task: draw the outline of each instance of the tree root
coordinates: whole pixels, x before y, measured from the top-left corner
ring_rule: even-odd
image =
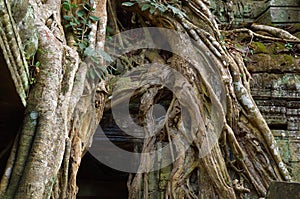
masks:
[[[179,98],[174,97],[168,110],[161,137],[165,136],[168,141],[174,144],[170,149],[173,160],[176,152],[184,154],[172,163],[165,190],[165,198],[195,198],[200,195],[208,198],[215,194],[222,198],[241,198],[246,193],[255,193],[259,196],[264,196],[268,185],[273,180],[289,180],[290,178],[276,147],[274,138],[250,94],[250,86],[251,76],[244,64],[241,55],[233,50],[227,50],[219,37],[221,35],[205,1],[198,0],[196,1],[186,1],[182,8],[189,16],[178,15],[174,16],[167,12],[160,15],[156,12],[155,17],[146,11],[139,11],[136,6],[134,11],[147,19],[151,23],[160,27],[166,27],[174,29],[179,33],[179,38],[188,46],[190,38],[194,39],[198,52],[189,56],[196,57],[204,52],[212,55],[212,60],[204,59],[198,62],[191,60],[188,56],[184,59],[174,55],[167,62],[171,67],[177,70],[187,78],[192,85],[193,94],[183,92]],[[222,122],[222,142],[213,146],[209,154],[202,157],[204,138],[213,133],[207,127],[214,116],[212,110],[216,110],[216,106],[221,112],[218,121]],[[152,174],[136,174],[130,185],[130,198],[139,197],[143,193],[144,198],[151,197],[150,190],[151,185],[147,182]],[[191,113],[191,123],[198,127],[198,131],[189,136],[182,127],[181,111],[177,112],[178,116],[172,116],[176,104],[193,107]],[[259,34],[247,29],[226,31],[235,33],[240,32],[248,32],[252,42],[253,37],[277,41],[299,43],[299,40],[292,37],[285,32],[280,32],[279,39]],[[215,91],[222,88],[216,88],[216,81],[222,82],[226,100],[225,106]],[[143,151],[148,151],[154,148],[161,140],[145,140]],[[189,52],[183,46],[179,46],[177,41],[173,41],[166,35],[171,49],[178,49]],[[148,119],[147,123],[151,123],[151,117],[143,110],[139,117]],[[191,184],[192,174],[196,170],[198,179],[195,184]],[[190,149],[184,152],[184,141],[192,143]],[[151,165],[145,158],[141,163],[140,167],[147,167]],[[221,78],[214,81],[208,80],[207,74]],[[180,97],[190,100],[190,104],[181,104]],[[152,59],[147,55],[153,62],[166,63],[164,59]],[[261,30],[266,27],[253,25],[253,30]],[[237,180],[235,176],[243,176],[245,182],[241,179]],[[274,29],[267,28],[265,31],[272,33]],[[208,63],[205,69],[201,64],[202,62]],[[214,122],[215,131],[217,131],[217,122]],[[205,186],[208,191],[204,191],[200,186]],[[176,85],[178,89],[189,90]],[[143,184],[150,187],[141,188]],[[163,179],[156,179],[159,183]]]
[[[241,29],[236,29],[224,31],[222,31],[220,32],[227,33],[242,33],[240,32],[248,33],[248,34],[251,38],[251,42],[253,38],[256,37],[260,39],[272,41],[285,42],[292,43],[296,43],[296,44],[300,43],[300,40],[296,37],[295,37],[289,33],[288,32],[284,34],[281,34],[279,35],[283,37],[281,38],[268,36],[257,33],[252,31],[252,30],[245,28],[239,28]],[[273,29],[272,32],[274,32]],[[277,30],[276,28],[275,30]]]

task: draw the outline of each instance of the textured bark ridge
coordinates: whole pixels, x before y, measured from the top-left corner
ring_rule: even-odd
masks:
[[[85,1],[77,0],[66,1],[76,10],[63,9],[62,1],[56,0],[25,0],[19,5],[16,1],[0,0],[0,12],[3,16],[0,20],[0,45],[11,72],[16,86],[26,108],[23,126],[13,146],[4,176],[1,181],[0,198],[75,198],[78,191],[76,184],[76,177],[82,157],[91,143],[91,139],[103,114],[107,94],[120,74],[134,68],[140,70],[142,63],[165,64],[177,71],[189,80],[189,85],[179,82],[172,86],[181,92],[179,96],[166,94],[170,97],[165,117],[158,122],[163,127],[158,133],[154,120],[153,107],[157,100],[162,99],[167,89],[157,85],[155,78],[134,92],[133,98],[138,101],[137,123],[142,125],[147,135],[155,135],[144,139],[141,151],[146,153],[155,150],[159,150],[167,143],[173,143],[170,147],[169,157],[162,157],[158,154],[155,162],[161,162],[171,159],[173,163],[157,171],[132,174],[128,180],[129,198],[225,198],[264,197],[267,189],[272,180],[290,180],[289,174],[281,158],[272,133],[253,100],[250,91],[250,75],[239,52],[225,43],[214,18],[209,9],[209,0],[181,1],[153,1],[141,5],[136,2],[126,8],[117,1],[108,2],[111,19],[108,23],[113,34],[133,27],[154,26],[175,30],[183,43],[190,44],[192,38],[197,51],[193,51],[167,35],[161,35],[172,51],[183,52],[188,57],[182,57],[177,54],[153,49],[146,49],[119,57],[124,66],[123,71],[117,69],[107,80],[88,78],[88,74],[95,66],[86,61],[83,50],[88,47],[94,51],[104,50],[107,17],[106,8],[106,0]],[[86,4],[94,10],[94,21],[88,27],[84,25],[73,29],[63,27],[63,21],[75,17],[79,7]],[[25,59],[34,66],[40,65],[34,75],[35,81],[28,94],[28,67]],[[299,43],[299,39],[277,29],[255,26],[270,31],[278,31],[284,35],[275,39]],[[170,77],[170,71],[161,71],[157,66],[155,70],[143,72],[159,78]],[[141,157],[139,168],[145,170],[155,164],[146,155]],[[184,128],[184,111],[182,107],[193,107],[188,110],[191,132]],[[252,31],[247,29],[239,30],[253,37],[272,38],[260,35]],[[208,138],[214,134],[219,135],[219,141],[213,146]],[[118,94],[128,93],[132,88],[125,83]],[[118,38],[117,45],[123,46],[130,42],[123,38]],[[205,149],[203,143],[212,150],[204,155]],[[21,35],[17,34],[16,28],[26,31]],[[202,56],[202,52],[210,56],[209,60]],[[78,32],[83,30],[82,36],[78,40]],[[185,148],[186,143],[190,144],[187,151]],[[179,154],[176,160],[171,158]],[[20,13],[27,10],[24,15]],[[26,25],[34,27],[29,29]]]
[[[241,54],[236,50],[225,45],[221,40],[221,36],[213,17],[207,7],[207,2],[201,1],[184,1],[180,8],[188,17],[182,13],[172,17],[172,13],[165,12],[161,14],[157,11],[152,14],[146,11],[140,11],[138,4],[129,10],[139,13],[145,21],[155,26],[164,27],[176,30],[180,35],[180,39],[188,44],[188,37],[194,38],[201,51],[212,55],[214,61],[210,66],[213,70],[218,72],[221,78],[212,82],[206,81],[210,78],[203,71],[201,63],[193,63],[190,59],[187,64],[184,59],[174,55],[164,62],[184,74],[186,78],[191,80],[193,87],[192,93],[199,97],[196,101],[201,110],[198,114],[197,109],[193,109],[198,118],[204,118],[205,123],[216,118],[210,113],[202,110],[210,110],[215,99],[221,104],[222,99],[216,98],[211,91],[219,80],[225,88],[226,104],[224,110],[226,118],[218,117],[219,122],[224,120],[223,128],[219,144],[215,145],[208,155],[201,157],[201,141],[205,135],[211,135],[207,127],[203,128],[199,127],[199,132],[195,133],[191,149],[186,152],[170,166],[157,172],[141,173],[136,174],[133,179],[129,179],[129,198],[153,198],[162,197],[171,198],[196,197],[211,198],[216,194],[221,198],[239,198],[247,195],[251,197],[264,196],[271,181],[276,180],[290,180],[290,176],[281,158],[273,136],[268,126],[257,107],[252,98],[249,84],[251,77],[244,64]],[[180,129],[182,120],[176,118],[180,117],[181,112],[176,105],[180,100],[174,96],[167,112],[171,114],[166,116],[165,125],[160,135],[161,140],[157,136],[155,141],[147,139],[143,146],[143,153],[160,148],[164,141],[175,143],[171,152],[176,150],[179,154],[183,150],[185,141],[189,140],[187,132],[181,129],[179,135],[174,135],[174,129]],[[157,95],[149,91],[151,96],[147,91],[141,99],[141,107],[151,110],[151,105]],[[190,51],[185,46],[179,45],[177,41],[168,40],[170,37],[166,36],[167,40],[172,49],[179,49],[179,51]],[[150,123],[151,115],[143,114],[147,111],[140,111],[141,123]],[[296,43],[300,40],[285,32],[278,40],[289,39]],[[145,158],[141,162],[141,170],[152,164]],[[177,109],[178,116],[174,118],[171,113]],[[271,31],[272,27],[262,26],[265,31]],[[248,29],[250,35],[261,36]],[[157,55],[156,60],[162,60],[163,55]],[[176,136],[180,136],[181,142],[176,141]],[[278,33],[283,31],[275,28]],[[155,62],[153,58],[148,60]],[[156,161],[162,161],[161,157]],[[154,186],[159,183],[159,187]]]
[[[0,46],[1,48],[9,69],[11,73],[12,78],[17,89],[17,91],[21,99],[24,106],[26,105],[26,98],[28,93],[29,87],[28,78],[29,80],[29,75],[27,63],[24,56],[23,49],[20,37],[20,35],[18,34],[16,25],[12,16],[10,5],[5,1],[1,1],[0,4],[1,11],[0,16],[1,14],[0,33],[1,34],[0,41]]]
[[[77,192],[76,177],[81,158],[89,145],[91,137],[97,126],[102,115],[104,104],[104,92],[97,87],[98,82],[88,80],[86,74],[89,69],[88,65],[83,62],[75,48],[67,45],[61,19],[61,1],[25,1],[21,4],[13,3],[13,15],[8,1],[1,1],[1,35],[1,47],[5,54],[15,53],[11,56],[7,56],[5,60],[11,62],[11,73],[16,76],[15,86],[23,92],[28,90],[28,68],[25,58],[25,53],[30,62],[39,62],[39,70],[35,77],[35,83],[31,88],[28,96],[24,93],[19,93],[26,107],[23,127],[20,134],[16,140],[8,162],[5,174],[1,180],[0,198],[74,198]],[[93,5],[96,9],[96,14],[102,17],[102,21],[92,24],[96,27],[94,35],[99,35],[90,46],[97,49],[103,48],[106,18],[105,1],[96,1]],[[20,32],[25,49],[23,48],[17,28],[28,32]],[[33,36],[37,32],[38,42]],[[26,16],[28,12],[32,14],[30,18]],[[78,5],[82,2],[71,2]],[[25,13],[22,17],[19,13]],[[20,26],[15,25],[20,22]]]

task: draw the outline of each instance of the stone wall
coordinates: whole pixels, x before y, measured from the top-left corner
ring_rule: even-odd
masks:
[[[229,1],[211,0],[211,9],[214,15],[218,18],[219,22],[226,24],[231,23],[234,25],[239,25],[239,24],[255,22],[267,24],[274,23],[272,24],[300,23],[300,14],[299,16],[300,8],[300,0],[249,0]]]
[[[252,75],[253,79],[251,84],[252,94],[261,112],[265,118],[275,137],[278,143],[283,160],[288,166],[294,181],[300,181],[300,63],[299,50],[297,46],[280,43],[267,43],[253,42],[251,46],[253,54],[247,62],[248,68]]]
[[[244,53],[244,56],[248,70],[252,73],[253,80],[251,84],[252,94],[260,110],[265,118],[277,141],[284,161],[288,166],[294,180],[300,182],[300,44],[296,45],[282,42],[272,43],[262,43],[258,41],[244,41],[236,35],[230,35],[230,41],[236,40],[235,48]],[[242,26],[253,23],[279,25],[289,31],[300,39],[300,0],[251,0],[229,1],[210,0],[212,13],[216,16],[218,22],[225,25]]]

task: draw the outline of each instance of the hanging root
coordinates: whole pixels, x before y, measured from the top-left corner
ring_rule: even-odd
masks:
[[[241,55],[233,50],[228,51],[220,39],[220,32],[207,6],[207,1],[196,0],[198,1],[185,1],[180,9],[190,16],[176,15],[166,12],[155,17],[146,11],[134,10],[142,16],[143,20],[158,26],[171,28],[177,31],[181,40],[188,45],[181,46],[167,35],[165,35],[171,48],[186,51],[186,46],[189,46],[190,38],[194,39],[194,44],[197,49],[197,53],[191,56],[200,56],[202,52],[210,54],[211,61],[205,56],[202,60],[205,64],[173,55],[166,61],[161,55],[159,60],[151,58],[153,53],[145,53],[147,58],[154,62],[167,63],[187,78],[193,87],[188,89],[180,85],[173,86],[178,90],[183,90],[178,98],[174,97],[168,109],[163,130],[159,134],[173,144],[170,149],[173,160],[176,153],[183,154],[168,167],[167,183],[163,183],[166,179],[157,178],[157,183],[163,184],[160,191],[165,193],[165,198],[195,198],[199,196],[206,198],[218,197],[231,199],[243,197],[245,193],[255,193],[259,196],[264,196],[268,186],[272,180],[289,180],[290,178],[276,147],[274,138],[264,119],[258,109],[250,93],[250,86],[251,76],[244,64]],[[275,28],[253,24],[251,30],[246,28],[227,31],[233,33],[244,32],[248,33],[252,42],[253,37],[270,40],[300,43],[299,39],[292,36],[288,33]],[[150,197],[151,193],[147,187],[141,185],[152,187],[148,182],[152,174],[146,173],[144,174],[136,174],[130,185],[130,197],[139,196],[142,191],[145,198]],[[189,135],[183,127],[181,109],[174,115],[177,103],[182,106],[192,107],[190,122],[197,127],[198,131]],[[214,133],[219,130],[217,126],[220,121],[224,123],[222,131],[222,143],[218,143],[212,146],[208,144],[203,147],[203,143]],[[162,140],[145,140],[143,151],[148,151],[154,148]],[[216,92],[224,89],[226,101],[226,112]],[[151,121],[150,116],[142,110],[140,117],[147,118],[147,124]],[[263,31],[276,36],[276,38],[259,34],[253,31]],[[211,81],[205,74],[220,76],[218,80]],[[209,154],[202,155],[205,147],[212,148]],[[151,164],[145,159],[140,166],[145,167]],[[214,119],[216,110],[220,110],[218,121]],[[190,143],[190,147],[186,152],[184,148],[185,142]],[[220,81],[224,87],[216,88],[216,81]],[[185,104],[181,101],[180,97],[188,99],[189,103]],[[235,178],[240,175],[240,179]]]

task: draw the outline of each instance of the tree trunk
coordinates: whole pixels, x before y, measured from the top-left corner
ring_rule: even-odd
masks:
[[[62,1],[27,1],[23,3],[2,1],[1,5],[7,12],[3,14],[11,17],[12,10],[15,22],[11,20],[5,23],[19,30],[24,45],[28,61],[36,66],[36,76],[31,77],[37,82],[31,86],[27,101],[22,131],[16,140],[9,159],[6,170],[1,182],[1,198],[54,198],[75,198],[77,192],[76,177],[82,156],[91,143],[91,137],[97,127],[103,111],[105,95],[97,86],[100,81],[91,81],[86,75],[90,66],[85,63],[83,57],[76,51],[77,47],[69,45],[71,39],[64,35],[73,34],[68,30],[64,30],[62,24]],[[91,22],[91,27],[86,34],[93,34],[94,40],[89,42],[90,47],[96,50],[103,49],[106,24],[106,1],[94,1],[90,6],[95,8],[92,16],[101,17],[101,21]],[[80,10],[81,1],[72,1],[69,5],[76,4]],[[35,51],[30,56],[29,49],[31,44]],[[36,31],[38,36],[38,41],[32,36]],[[77,13],[69,11],[70,16]],[[34,42],[38,42],[38,46],[34,46]],[[35,23],[30,25],[32,29],[28,26],[30,22]],[[20,13],[26,13],[24,18]],[[30,18],[35,20],[27,22]],[[22,26],[22,21],[26,26]]]
[[[20,62],[17,67],[29,67],[31,71],[27,79],[34,80],[26,100],[26,110],[22,130],[16,139],[8,161],[6,171],[1,181],[0,198],[75,198],[77,193],[76,178],[81,159],[92,142],[92,137],[102,116],[108,95],[113,94],[112,102],[123,103],[124,94],[130,93],[139,103],[137,122],[149,137],[145,137],[137,173],[131,175],[128,181],[129,198],[241,198],[250,192],[251,197],[264,197],[268,186],[272,180],[291,180],[281,159],[272,134],[251,96],[249,83],[251,79],[239,52],[226,47],[214,18],[209,9],[209,2],[205,0],[183,1],[136,1],[124,3],[113,1],[108,4],[111,27],[119,46],[130,45],[130,38],[122,37],[119,31],[134,27],[155,26],[171,30],[159,29],[162,40],[158,41],[155,35],[145,31],[154,41],[167,43],[171,53],[159,50],[145,49],[137,56],[136,52],[127,54],[119,59],[129,65],[120,71],[115,71],[116,77],[103,79],[107,72],[107,68],[99,70],[96,65],[104,65],[104,59],[110,60],[104,52],[103,54],[107,21],[106,0],[85,1],[31,0],[20,3],[16,1],[0,0],[1,13],[9,19],[5,21],[1,17],[3,29],[1,33],[8,37],[14,31],[19,50],[29,64]],[[167,108],[165,116],[159,120],[160,128],[158,132],[154,109],[155,104],[166,91],[166,87],[160,85],[158,79],[163,79],[173,93]],[[128,77],[124,73],[131,68],[148,82],[137,88],[130,84],[122,81]],[[158,162],[165,161],[170,158],[171,164],[157,170],[151,168]],[[161,157],[159,150],[168,143],[168,157]],[[144,68],[137,58],[142,55],[144,63],[152,64],[151,68]],[[150,159],[150,151],[157,151],[155,159]],[[18,44],[21,37],[24,49]],[[119,87],[113,93],[111,86]],[[102,58],[94,54],[99,51]],[[10,30],[6,27],[12,27],[17,30]],[[177,80],[171,81],[175,74]],[[111,109],[116,109],[112,103]],[[190,129],[185,127],[190,123]],[[23,78],[23,82],[29,81]]]

